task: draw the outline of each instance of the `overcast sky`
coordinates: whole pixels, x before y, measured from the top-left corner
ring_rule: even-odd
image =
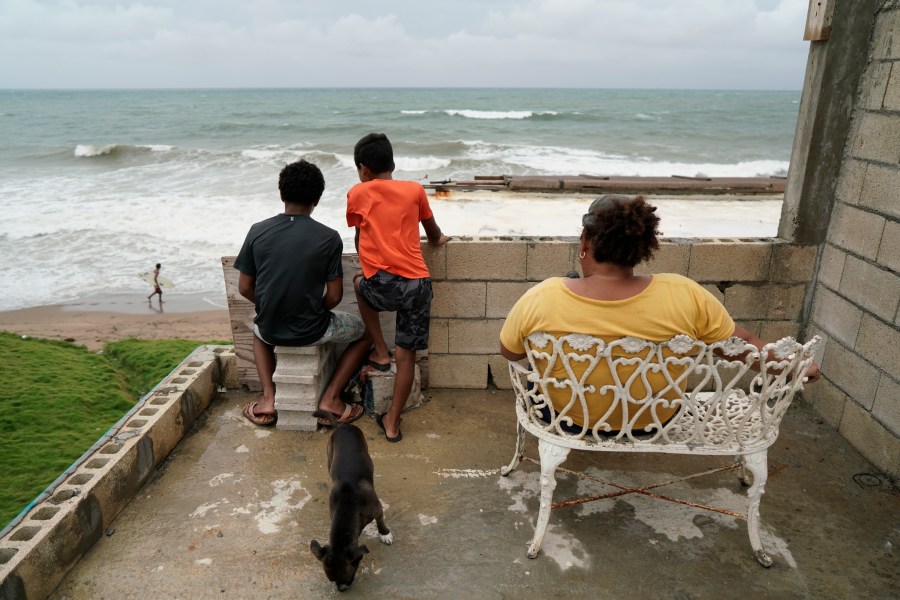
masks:
[[[148,0],[0,0],[0,88],[318,87],[566,87],[742,89],[801,89],[809,45],[802,40],[807,0]]]

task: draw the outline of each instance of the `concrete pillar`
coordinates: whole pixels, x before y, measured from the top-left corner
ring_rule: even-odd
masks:
[[[777,236],[799,245],[815,245],[824,241],[834,201],[834,193],[843,158],[859,81],[865,67],[868,48],[879,0],[833,0],[835,3],[830,40],[811,42],[779,229]]]

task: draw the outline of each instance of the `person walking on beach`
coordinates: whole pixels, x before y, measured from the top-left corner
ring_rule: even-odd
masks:
[[[355,228],[355,242],[362,269],[353,279],[359,310],[374,348],[366,359],[367,368],[386,372],[391,367],[389,351],[381,329],[378,312],[396,311],[395,359],[397,364],[391,407],[387,413],[376,415],[376,419],[388,442],[399,442],[402,438],[400,427],[400,416],[413,385],[416,353],[428,347],[432,292],[430,275],[421,252],[419,225],[421,221],[429,243],[437,248],[451,239],[444,235],[435,220],[423,187],[417,182],[394,180],[392,174],[395,168],[392,146],[386,135],[373,133],[359,140],[354,149],[354,159],[360,182],[348,191],[346,216],[348,225]]]
[[[155,269],[152,272],[153,278],[152,285],[154,286],[154,290],[148,297],[148,303],[152,303],[152,296],[159,294],[159,300],[160,306],[162,303],[162,290],[158,279],[160,274],[161,267],[161,263],[156,263]]]
[[[341,302],[343,294],[343,274],[341,260],[343,246],[340,235],[334,230],[312,219],[311,214],[318,204],[325,186],[323,175],[317,166],[304,160],[285,166],[279,176],[279,189],[285,212],[252,225],[233,266],[240,272],[238,286],[240,294],[255,304],[253,350],[255,362],[263,393],[262,401],[249,403],[243,410],[244,416],[255,425],[270,426],[276,422],[274,373],[276,360],[274,345],[305,346],[332,342],[349,344],[339,361],[331,379],[319,400],[318,408],[332,413],[340,423],[349,423],[359,418],[364,412],[362,404],[344,404],[339,394],[363,361],[370,346],[362,320],[355,315],[331,310]],[[320,419],[319,424],[330,425],[328,419]]]

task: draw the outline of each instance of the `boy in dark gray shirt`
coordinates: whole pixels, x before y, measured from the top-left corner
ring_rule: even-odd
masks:
[[[317,205],[324,189],[324,178],[317,166],[302,160],[286,166],[279,175],[279,189],[285,209],[283,213],[255,224],[250,229],[234,265],[239,271],[239,293],[256,305],[253,347],[255,361],[263,393],[263,401],[248,403],[243,412],[245,417],[256,425],[269,426],[276,422],[274,374],[275,366],[274,345],[301,346],[331,342],[349,344],[319,402],[319,408],[331,412],[341,422],[351,422],[362,416],[363,408],[360,404],[345,404],[340,398],[340,392],[363,360],[370,346],[362,321],[358,316],[331,310],[341,301],[343,293],[343,274],[341,265],[342,241],[336,231],[312,219],[311,214]]]

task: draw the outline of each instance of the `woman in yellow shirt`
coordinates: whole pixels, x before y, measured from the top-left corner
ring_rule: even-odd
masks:
[[[761,348],[764,343],[760,338],[735,324],[721,303],[708,291],[694,281],[676,274],[634,275],[634,266],[650,259],[659,246],[659,218],[654,207],[641,196],[605,195],[596,199],[582,219],[583,229],[580,241],[581,278],[552,278],[542,282],[524,294],[511,309],[500,334],[500,354],[511,361],[525,358],[524,339],[532,333],[542,331],[558,337],[570,333],[583,333],[608,341],[628,336],[658,342],[667,341],[679,333],[709,344],[735,336]],[[602,415],[612,431],[619,431],[627,421],[636,432],[659,420],[665,423],[678,409],[677,403],[668,408],[655,406],[652,413],[631,402],[625,413],[610,393],[593,392],[587,395],[590,428]],[[589,377],[596,389],[613,381],[609,370],[600,365]],[[656,390],[664,389],[665,376],[657,373],[648,377],[648,384]],[[629,395],[634,399],[648,395],[639,377]],[[551,396],[556,410],[561,410],[570,399],[562,389],[558,397]],[[585,418],[579,408],[569,413],[580,430]],[[819,378],[818,368],[814,364],[808,375],[810,382]],[[560,372],[552,374],[564,380],[566,373]]]

